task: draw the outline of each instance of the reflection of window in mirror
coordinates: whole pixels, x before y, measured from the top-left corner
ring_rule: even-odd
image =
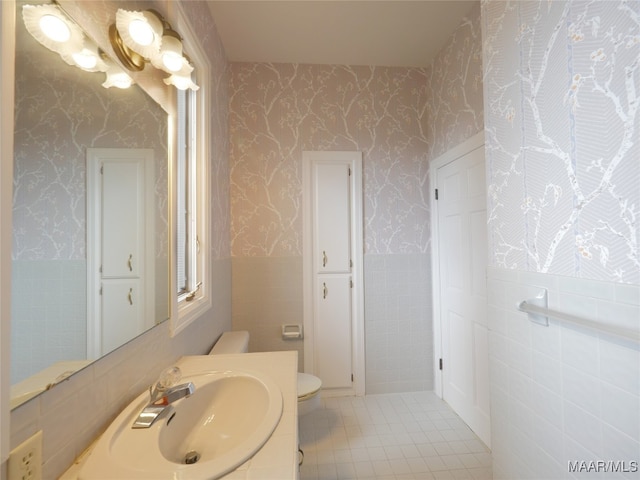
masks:
[[[177,90],[177,131],[176,139],[178,148],[176,165],[177,189],[176,193],[177,211],[176,227],[177,235],[176,269],[177,273],[177,286],[178,302],[191,301],[195,298],[200,285],[197,258],[198,254],[197,209],[196,155],[195,120],[195,100],[197,93],[188,89],[184,91]]]

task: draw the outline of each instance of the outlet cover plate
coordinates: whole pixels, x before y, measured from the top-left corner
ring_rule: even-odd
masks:
[[[42,480],[42,431],[39,431],[10,452],[8,463],[8,480]]]

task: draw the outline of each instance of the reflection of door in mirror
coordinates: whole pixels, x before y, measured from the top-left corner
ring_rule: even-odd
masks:
[[[87,283],[88,287],[87,338],[87,357],[93,359],[109,352],[153,326],[155,317],[153,299],[155,294],[153,249],[145,247],[153,244],[153,234],[155,230],[153,189],[154,169],[153,149],[87,149]]]
[[[144,247],[151,252],[155,266],[155,299],[149,299],[155,306],[155,318],[145,319],[145,325],[153,325],[168,318],[169,302],[168,206],[167,113],[141,89],[135,86],[125,90],[103,88],[104,74],[85,72],[62,61],[60,56],[39,45],[26,31],[21,14],[23,2],[17,1],[16,8],[15,108],[11,330],[11,371],[12,397],[17,383],[28,382],[41,372],[46,375],[44,386],[54,382],[58,376],[87,363],[87,276],[86,157],[89,148],[152,149],[155,175],[153,182],[153,214],[155,221],[154,237]]]

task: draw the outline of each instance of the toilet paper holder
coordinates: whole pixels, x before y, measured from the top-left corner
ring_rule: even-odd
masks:
[[[302,325],[298,324],[282,324],[282,340],[288,340],[303,339],[303,329]]]

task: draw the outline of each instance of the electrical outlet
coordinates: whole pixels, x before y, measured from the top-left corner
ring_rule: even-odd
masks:
[[[42,480],[42,431],[39,431],[20,445],[10,452],[8,463],[8,480]]]

